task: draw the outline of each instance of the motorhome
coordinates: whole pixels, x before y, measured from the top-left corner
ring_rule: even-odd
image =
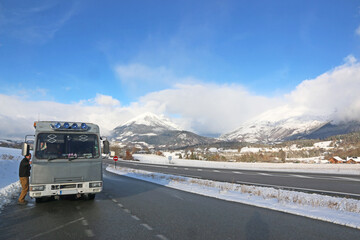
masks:
[[[37,203],[48,197],[56,197],[64,195],[73,195],[77,197],[84,197],[90,199],[94,199],[96,193],[101,192],[103,187],[102,166],[102,153],[109,153],[109,142],[101,140],[99,126],[91,123],[65,122],[41,121],[34,122],[35,136],[31,168],[29,196],[35,198]],[[30,147],[25,136],[22,154],[25,155],[30,152]]]

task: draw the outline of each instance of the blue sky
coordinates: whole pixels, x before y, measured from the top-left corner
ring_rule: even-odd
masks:
[[[35,98],[49,99],[66,103],[92,98],[96,93],[114,96],[126,105],[149,92],[168,88],[181,79],[191,77],[198,81],[225,84],[237,83],[246,87],[255,94],[272,95],[288,91],[292,89],[303,80],[312,78],[340,64],[343,58],[350,54],[359,55],[359,37],[354,33],[360,22],[359,1],[207,1],[21,1],[1,1],[0,52],[1,92],[7,93],[22,89],[40,89],[45,90]],[[140,64],[152,69],[166,68],[177,79],[137,85],[142,80],[134,78],[132,84],[122,81],[114,70],[116,65]]]
[[[305,80],[314,79],[320,75],[343,64],[347,55],[356,58],[360,55],[360,5],[358,1],[241,1],[211,1],[174,1],[93,1],[25,1],[3,0],[0,4],[0,94],[8,96],[14,95],[30,101],[49,101],[66,104],[89,100],[89,105],[98,96],[111,96],[123,106],[131,108],[133,104],[148,105],[144,101],[152,94],[180,88],[185,85],[227,87],[247,92],[255,96],[274,98],[285,95],[292,91]],[[166,114],[185,116],[181,111],[167,108]]]

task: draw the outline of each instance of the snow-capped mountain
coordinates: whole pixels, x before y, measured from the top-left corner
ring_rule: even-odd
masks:
[[[147,126],[152,128],[153,131],[172,130],[181,130],[177,125],[170,120],[162,116],[159,116],[155,114],[148,112],[145,113],[140,115],[128,121],[121,126],[141,125]]]
[[[122,125],[115,128],[109,138],[113,141],[119,142],[125,145],[136,144],[144,147],[163,148],[179,148],[212,142],[215,140],[197,135],[191,132],[182,130],[175,124],[168,119],[167,118],[158,116],[152,113],[146,113],[130,120]]]
[[[268,111],[251,120],[246,122],[235,131],[225,134],[220,137],[223,140],[234,140],[255,143],[257,142],[262,143],[268,143],[289,140],[304,138],[330,122],[330,118],[325,115],[308,114],[307,109],[301,108],[292,108],[289,106],[283,106]]]

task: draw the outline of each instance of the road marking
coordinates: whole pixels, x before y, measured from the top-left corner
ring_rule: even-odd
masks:
[[[184,168],[184,170],[190,170],[188,168]]]
[[[197,171],[202,171],[202,169],[197,169]]]
[[[85,220],[82,220],[82,224],[85,226],[89,225],[88,224],[87,220],[83,219]]]
[[[130,213],[130,210],[128,209],[122,209],[125,211],[123,212]]]
[[[200,176],[192,175],[182,174],[179,176],[186,177],[198,178],[202,178]]]
[[[290,174],[290,176],[292,176],[302,178],[313,178],[313,177],[302,175]]]
[[[151,231],[154,229],[147,224],[140,224],[148,230]]]
[[[137,221],[141,221],[140,220],[137,216],[133,215],[130,216]]]
[[[242,174],[242,172],[235,171],[231,171],[236,174]]]
[[[110,199],[114,202],[117,203],[117,200],[115,199]]]
[[[213,170],[213,172],[221,172],[218,170]]]
[[[175,194],[173,195],[172,196],[181,200],[185,200],[176,194]]]
[[[36,235],[30,238],[29,239],[29,240],[40,237],[42,236],[58,230],[63,228],[67,226],[82,220],[85,218],[83,217],[78,219],[77,219],[69,222],[65,224],[63,224],[57,227],[42,233]]]
[[[85,233],[88,237],[94,237],[95,236],[91,229],[87,229],[86,228]]]
[[[273,176],[271,174],[265,173],[258,173],[259,175],[268,176]]]
[[[123,208],[123,205],[119,203],[117,205],[122,208]]]
[[[347,177],[333,177],[335,178],[344,180],[355,181],[360,181],[360,179],[351,178]]]
[[[314,189],[295,187],[284,186],[278,185],[274,185],[266,184],[254,183],[248,182],[236,181],[237,183],[242,184],[259,186],[264,187],[273,187],[288,190],[294,190],[292,191],[300,190],[314,192],[322,193],[339,194],[343,195],[360,197],[360,194],[347,193],[341,192],[330,191],[324,190]]]
[[[173,167],[173,169],[179,169],[177,167]]]
[[[79,210],[82,208],[80,206],[76,206],[76,209]]]
[[[162,240],[168,240],[166,237],[160,234],[159,234],[155,236]]]
[[[169,168],[167,166],[163,166],[153,165],[148,165],[152,167],[163,168]]]

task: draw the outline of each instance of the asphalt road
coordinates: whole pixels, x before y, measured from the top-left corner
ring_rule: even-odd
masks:
[[[164,187],[154,184],[109,173],[104,171],[104,191],[96,196],[94,201],[64,199],[36,204],[32,199],[26,207],[12,204],[5,207],[0,214],[0,239],[124,239],[265,239],[352,239],[360,239],[360,231],[355,229],[334,224],[266,209],[220,200]]]
[[[313,173],[296,173],[269,171],[261,171],[237,169],[219,169],[211,168],[189,167],[169,165],[164,165],[146,164],[138,162],[122,161],[117,161],[117,166],[127,167],[131,168],[177,175],[220,181],[253,185],[267,186],[284,189],[301,191],[336,196],[355,198],[360,200],[360,175],[319,174]],[[109,159],[105,160],[106,163],[114,164],[114,160]]]

